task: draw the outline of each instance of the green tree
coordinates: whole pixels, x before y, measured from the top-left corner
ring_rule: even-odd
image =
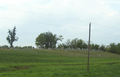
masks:
[[[115,43],[111,43],[110,46],[109,52],[114,53],[118,52],[117,51],[117,45]],[[119,44],[118,45],[119,47]]]
[[[62,35],[61,34],[58,38],[57,35],[52,33],[53,32],[43,32],[45,33],[41,33],[36,39],[35,43],[38,47],[45,48],[55,48],[57,43],[57,41],[60,41],[58,40],[62,41],[63,37],[62,39]]]
[[[92,50],[93,49],[95,48],[95,45],[93,44],[90,45]]]
[[[84,41],[82,39],[78,39],[80,40],[77,40],[77,47],[80,48],[84,48],[83,44],[84,45],[85,45]]]
[[[46,38],[44,33],[41,33],[36,39],[36,43],[35,43],[38,47],[45,48],[45,44]]]
[[[14,27],[12,31],[10,30],[8,30],[9,35],[6,37],[6,39],[10,45],[11,49],[13,46],[13,42],[18,41],[18,37],[16,37],[16,27]]]
[[[63,44],[59,44],[58,47],[59,48],[68,48],[68,46],[66,44],[62,43]]]
[[[58,44],[58,47],[56,48],[63,48],[63,45],[62,44]]]
[[[66,43],[63,45],[68,48],[72,48],[76,49],[77,48],[82,48],[80,49],[85,48],[87,48],[87,44],[81,39],[76,38],[71,40],[69,38]]]
[[[99,49],[99,45],[97,44],[90,44],[91,49],[93,49],[98,50]]]
[[[117,53],[120,54],[120,43],[118,43],[117,46]]]
[[[97,44],[95,44],[94,47],[95,50],[98,50],[99,49],[99,45]]]
[[[106,45],[105,51],[109,52],[110,50],[110,45],[108,45],[107,47]]]
[[[78,45],[77,47],[79,39],[77,38],[76,38],[72,40],[71,43],[71,47],[75,49],[78,47]]]
[[[84,41],[83,46],[83,48],[87,49],[88,47],[88,46]]]
[[[66,46],[69,48],[71,48],[71,40],[69,39],[67,39]]]
[[[105,51],[105,46],[103,45],[101,45],[99,49],[103,51]]]
[[[6,45],[3,45],[2,48],[7,49],[10,47]]]

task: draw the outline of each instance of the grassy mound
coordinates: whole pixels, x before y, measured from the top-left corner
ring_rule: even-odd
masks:
[[[75,50],[51,50],[45,49],[41,50],[37,49],[23,49],[19,50],[7,49],[0,49],[0,77],[38,77],[38,76],[43,77],[114,77],[120,77],[120,72],[119,74],[120,68],[120,55],[110,53],[106,52],[97,52],[99,51],[93,52],[91,50],[90,55],[90,62],[89,71],[87,71],[87,51],[81,52],[83,51]]]

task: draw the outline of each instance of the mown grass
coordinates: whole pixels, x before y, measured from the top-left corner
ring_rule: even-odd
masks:
[[[9,49],[0,49],[0,77],[120,77],[120,72],[119,74],[120,68],[120,55],[110,53],[106,52],[94,52],[94,54],[91,50],[90,55],[90,62],[89,71],[87,71],[87,50],[86,52],[82,52],[77,50],[76,51],[70,50],[47,50],[30,49],[32,50],[26,49],[17,50]]]

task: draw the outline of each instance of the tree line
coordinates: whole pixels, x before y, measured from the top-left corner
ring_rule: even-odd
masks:
[[[58,48],[66,48],[64,49],[70,48],[77,49],[78,48],[83,49],[87,49],[88,48],[88,44],[86,43],[81,39],[76,38],[71,40],[70,39],[66,40],[68,41],[64,43],[58,45]],[[120,43],[116,44],[114,43],[110,43],[110,44],[106,46],[102,44],[103,45],[93,44],[95,43],[91,44],[90,45],[90,49],[93,50],[100,50],[101,51],[113,53],[120,54]]]
[[[63,40],[63,36],[62,35],[56,36],[58,35],[51,33],[53,32],[48,31],[48,32],[41,33],[37,36],[39,37],[36,37],[35,41],[35,45],[39,48],[47,48],[45,49],[52,48],[66,48],[64,49],[69,48],[77,49],[78,48],[83,49],[87,49],[88,47],[88,43],[87,43],[81,39],[76,38],[71,40],[69,39],[64,43],[58,45],[58,47],[56,47],[56,43],[57,45],[58,41],[62,41]],[[120,43],[117,44],[113,43],[109,43],[111,44],[107,46],[103,45],[100,45],[92,43],[91,45],[90,43],[90,48],[96,50],[100,50],[106,52],[106,51],[108,52],[120,54]],[[17,46],[15,47],[13,46],[13,42],[18,41],[18,37],[16,37],[16,27],[14,27],[13,30],[8,30],[8,37],[7,35],[6,39],[10,45],[10,49],[11,48],[21,48]],[[25,47],[21,47],[24,48],[34,48],[31,46],[23,46]],[[0,46],[0,48],[4,47],[5,48],[9,48],[7,45],[3,45],[5,46]]]
[[[87,43],[81,39],[76,38],[71,40],[69,39],[64,43],[58,45],[58,48],[70,48],[77,49],[78,48],[83,49],[87,49],[88,47],[88,43]],[[96,50],[100,50],[104,51],[105,47],[106,46],[102,45],[101,46],[97,44],[90,44],[90,48]]]
[[[45,49],[51,48],[64,48],[65,49],[70,48],[75,49],[79,48],[82,49],[87,49],[88,47],[88,43],[87,43],[81,39],[76,38],[71,40],[69,39],[64,43],[60,44],[56,47],[56,45],[59,40],[62,41],[63,39],[62,35],[61,34],[58,38],[57,35],[52,33],[53,32],[43,32],[45,33],[41,33],[36,39],[36,40],[35,44],[40,48],[47,48]],[[120,43],[116,44],[114,43],[110,43],[110,45],[106,46],[102,44],[103,45],[100,45],[92,43],[93,44],[90,44],[91,51],[92,50],[100,50],[101,51],[115,53],[120,54]]]
[[[15,46],[14,48],[13,46],[12,48],[17,49],[34,49],[34,47],[32,46]],[[0,49],[10,49],[11,47],[10,47],[7,45],[2,45],[1,47],[0,45]]]

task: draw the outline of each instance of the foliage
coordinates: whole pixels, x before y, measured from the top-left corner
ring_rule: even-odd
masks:
[[[66,43],[59,44],[58,47],[59,48],[72,48],[77,49],[78,48],[83,49],[87,49],[88,47],[88,45],[81,39],[76,38],[71,40],[69,38]],[[90,44],[92,50],[93,49],[98,50],[100,45],[96,44]]]
[[[96,44],[94,46],[95,51],[96,50],[98,50],[100,45]]]
[[[61,35],[58,37],[56,36],[58,35],[51,33],[53,32],[43,32],[45,33],[41,33],[36,39],[36,40],[35,44],[39,47],[44,48],[55,48],[57,43],[57,41],[60,41],[58,40],[62,41],[62,39],[63,39]]]
[[[9,49],[9,46],[7,45],[2,45],[4,46],[0,46],[0,48]]]
[[[90,44],[91,49],[94,49],[95,48],[94,44]]]
[[[108,51],[112,53],[115,53],[120,54],[120,43],[116,44],[115,43],[111,43]]]
[[[118,52],[117,51],[117,45],[115,43],[111,43],[110,46],[109,52],[114,53]]]
[[[103,51],[105,51],[105,46],[102,44],[99,49]]]
[[[18,41],[18,37],[16,37],[16,27],[13,27],[15,28],[11,31],[12,30],[8,30],[9,35],[6,37],[6,39],[10,45],[10,47],[13,47],[13,43],[14,41]]]
[[[87,44],[81,39],[76,38],[71,40],[69,38],[66,43],[60,44],[59,43],[58,48],[74,48],[75,49],[79,48],[83,49],[81,48],[87,49],[88,45],[87,47]]]

